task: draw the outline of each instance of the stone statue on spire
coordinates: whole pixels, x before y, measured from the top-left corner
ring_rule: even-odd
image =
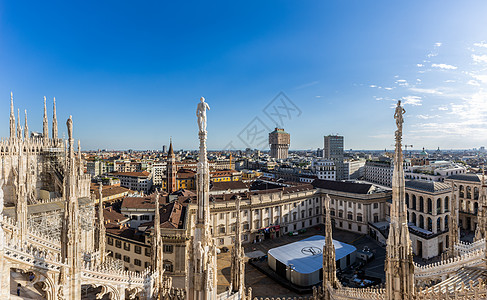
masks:
[[[200,98],[200,103],[198,103],[197,107],[196,116],[198,117],[198,121],[199,131],[202,132],[206,132],[206,127],[207,123],[206,116],[206,110],[210,110],[210,109],[209,105],[205,102],[205,98],[203,97]]]
[[[398,127],[397,131],[401,136],[402,134],[402,128],[404,121],[403,115],[407,112],[405,110],[401,105],[401,101],[399,100],[397,104],[395,112],[394,117],[396,121],[397,129]],[[397,134],[396,135],[397,137]]]

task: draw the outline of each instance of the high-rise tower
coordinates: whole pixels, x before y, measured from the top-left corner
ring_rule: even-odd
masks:
[[[274,131],[269,134],[270,154],[272,158],[279,159],[284,159],[288,158],[288,153],[290,142],[290,134],[284,131],[284,129],[278,128],[276,127]]]
[[[344,176],[344,137],[336,135],[329,135],[324,137],[324,142],[323,157],[329,160],[334,161],[336,168],[336,179],[339,180],[345,179]]]
[[[175,160],[175,155],[173,150],[172,141],[171,139],[167,158],[166,175],[166,181],[167,179],[166,188],[168,193],[172,193],[176,191],[177,191],[177,178],[176,180],[177,172],[177,168]]]

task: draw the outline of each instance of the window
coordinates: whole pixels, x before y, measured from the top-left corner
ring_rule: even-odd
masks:
[[[311,217],[312,215],[312,209],[310,208],[308,212],[309,213],[308,217]]]
[[[361,226],[359,225],[358,227],[358,231],[361,232]]]
[[[343,206],[343,202],[344,201],[340,200],[339,205],[342,206]]]
[[[225,232],[225,227],[223,226],[219,226],[219,232],[220,234],[224,234]]]
[[[305,222],[303,220],[302,224],[302,228],[305,228]]]
[[[257,210],[259,209],[255,210],[255,215],[259,215],[259,210]]]
[[[316,215],[320,214],[319,213],[319,207],[316,207]]]
[[[293,230],[296,230],[297,229],[297,225],[295,224],[293,224]]]
[[[351,208],[352,207],[352,203],[350,202],[348,202],[348,207]]]
[[[124,250],[129,251],[130,251],[130,247],[131,248],[129,243],[125,242],[124,243]]]
[[[224,213],[220,213],[219,216],[220,221],[221,220],[224,219]]]
[[[248,215],[248,210],[245,210],[244,213],[244,217],[247,217]]]
[[[237,212],[232,212],[232,218],[236,218],[237,216]]]
[[[225,239],[221,238],[219,240],[219,245],[224,245],[224,240]]]
[[[249,223],[244,223],[243,226],[243,230],[249,230],[249,227],[250,229]]]
[[[173,266],[172,262],[165,260],[163,264],[163,266],[164,270],[169,272],[173,272]]]
[[[171,245],[164,244],[163,252],[166,253],[173,253],[173,249],[174,247],[175,246]]]
[[[297,213],[295,212],[293,212],[293,221],[296,221],[297,217]]]
[[[373,217],[374,221],[374,223],[380,222],[379,221],[378,215],[374,215]]]
[[[118,248],[121,248],[122,246],[122,242],[120,240],[116,240],[115,242],[115,246]]]
[[[136,245],[135,244],[134,249],[135,253],[140,254],[141,254],[141,247]]]
[[[140,215],[140,220],[150,220],[150,216],[148,215],[142,215],[141,217]]]
[[[339,218],[343,218],[343,211],[339,211]]]
[[[150,257],[151,255],[151,249],[149,248],[145,248],[145,256],[146,256]]]
[[[374,209],[377,209],[378,207],[378,203],[374,203],[373,206]]]
[[[115,258],[117,259],[121,259],[121,254],[119,253],[115,253]]]
[[[131,218],[133,220],[138,220],[138,216],[134,215],[132,215]]]
[[[359,210],[360,208],[361,210],[361,203],[359,203],[357,205]]]
[[[357,215],[357,220],[358,222],[362,222],[362,215],[360,214]]]
[[[107,238],[107,242],[109,245],[113,245],[113,238],[109,237]]]
[[[141,261],[138,259],[134,259],[134,265],[139,266],[141,266]]]
[[[348,229],[351,230],[352,230],[352,225],[350,222],[348,225]]]
[[[335,210],[331,209],[330,211],[330,215],[333,216],[335,216]]]
[[[265,208],[265,213],[269,213],[269,208]]]
[[[353,219],[353,217],[352,213],[348,213],[347,216],[348,219],[351,220]]]
[[[331,198],[331,204],[334,204],[334,200],[335,199]]]
[[[301,218],[305,218],[305,212],[303,209],[301,212]]]

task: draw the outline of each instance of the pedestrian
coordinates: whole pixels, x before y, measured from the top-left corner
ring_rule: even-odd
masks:
[[[17,296],[21,297],[20,296],[21,284],[19,283],[18,282],[17,289]]]

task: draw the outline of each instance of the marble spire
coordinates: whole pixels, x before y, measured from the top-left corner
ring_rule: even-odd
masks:
[[[17,119],[18,117],[17,124],[17,139],[20,140],[22,139],[22,131],[20,116],[20,109],[18,109],[18,115]]]
[[[197,210],[194,227],[194,231],[191,242],[191,256],[188,269],[188,278],[186,287],[188,300],[205,300],[216,299],[217,276],[216,251],[216,246],[210,230],[209,188],[209,167],[207,157],[206,138],[207,140],[206,121],[206,110],[210,108],[204,101],[202,96],[196,112],[199,129],[199,139],[200,143],[199,150],[199,158],[197,168]]]
[[[390,223],[388,239],[387,238],[385,269],[386,275],[386,299],[391,300],[395,300],[414,299],[415,294],[414,279],[414,269],[412,247],[408,229],[407,216],[407,209],[405,199],[405,183],[403,165],[402,140],[402,130],[404,121],[403,116],[405,111],[401,105],[401,101],[398,101],[394,116],[397,128],[395,132],[395,142],[394,165],[392,184],[392,201],[390,213]]]
[[[58,137],[58,128],[56,112],[56,100],[54,96],[53,103],[53,113],[52,130],[52,137],[53,139],[57,139]]]
[[[48,122],[47,113],[46,100],[46,96],[44,96],[44,107],[43,124],[43,137],[44,139],[48,139]]]
[[[24,133],[24,139],[28,139],[29,135],[28,123],[27,118],[27,110],[25,110],[25,118]]]
[[[330,212],[330,203],[331,199],[327,193],[324,200],[325,214],[325,243],[322,254],[323,256],[323,273],[322,292],[326,299],[330,298],[328,287],[330,284],[332,288],[338,288],[338,280],[336,276],[336,258],[332,235],[332,226]]]
[[[236,213],[237,213],[235,225],[235,237],[234,244],[232,249],[231,258],[231,292],[236,293],[240,292],[244,292],[244,281],[245,275],[244,252],[241,243],[241,222],[240,213],[241,215],[240,207],[241,197],[236,195]]]
[[[474,238],[474,241],[477,241],[486,238],[487,226],[487,199],[485,189],[485,170],[483,166],[482,171],[481,183],[479,190],[479,201],[478,199],[479,206],[477,214],[477,225]]]
[[[103,196],[102,189],[103,185],[101,181],[99,183],[99,187],[98,194],[99,192],[98,214],[98,249],[100,257],[100,264],[103,264],[105,260],[105,255],[106,231],[103,210],[104,212],[103,200]]]
[[[13,92],[11,92],[10,114],[10,138],[15,138],[16,136],[15,119],[14,109],[13,98]]]

